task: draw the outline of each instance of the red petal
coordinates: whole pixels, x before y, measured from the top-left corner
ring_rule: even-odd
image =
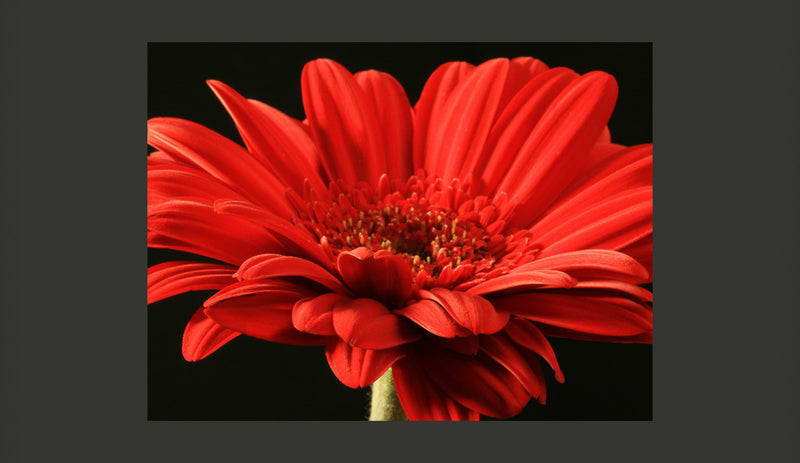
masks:
[[[513,207],[508,212],[507,225],[511,228],[515,227],[524,228],[551,204],[578,173],[582,159],[598,139],[613,109],[617,94],[617,87],[613,77],[602,72],[591,72],[572,82],[555,100],[543,115],[508,169],[509,173],[499,185],[496,191],[509,193],[509,204]]]
[[[486,356],[467,356],[431,346],[425,352],[422,364],[425,371],[430,377],[447,395],[461,404],[481,414],[499,418],[507,418],[520,413],[531,397],[513,374]]]
[[[431,174],[440,176],[446,184],[458,174],[462,164],[468,165],[482,153],[486,139],[497,114],[510,66],[509,60],[500,58],[488,61],[480,65],[462,82],[453,90],[437,118],[430,120],[428,138],[429,142],[425,166],[425,170]]]
[[[468,336],[472,333],[467,329],[458,324],[439,303],[427,299],[423,299],[393,312],[395,313],[404,316],[434,335],[446,338],[452,338],[458,336]]]
[[[324,343],[324,337],[312,335],[298,331],[292,326],[292,309],[296,302],[314,294],[295,285],[273,281],[244,281],[227,287],[206,301],[206,315],[224,327],[251,336],[270,341],[298,345],[320,345]]]
[[[564,375],[558,364],[555,353],[544,335],[529,321],[514,317],[512,317],[505,329],[505,333],[509,336],[512,341],[534,352],[546,360],[553,370],[557,381],[563,383],[565,380]]]
[[[477,421],[480,417],[478,413],[465,407],[449,398],[436,384],[432,382],[423,369],[417,366],[414,362],[404,358],[396,362],[392,368],[392,372],[397,396],[406,415],[411,421],[437,421],[466,420]]]
[[[294,327],[301,331],[313,334],[328,336],[336,335],[333,323],[333,309],[335,304],[341,301],[347,301],[349,298],[340,294],[333,293],[329,293],[312,298],[300,300],[294,305],[292,313],[292,322]]]
[[[521,383],[532,397],[538,398],[545,387],[544,382],[540,383],[539,379],[531,368],[527,360],[516,348],[502,332],[487,336],[480,337],[480,349],[495,361],[513,374],[516,379]]]
[[[380,251],[372,253],[363,247],[353,251],[340,253],[337,262],[337,267],[342,278],[355,295],[366,298],[376,299],[391,307],[401,306],[412,297],[412,289],[411,268],[403,258],[387,251]]]
[[[173,156],[197,166],[250,200],[280,214],[290,214],[291,210],[284,196],[285,186],[247,151],[240,146],[224,137],[196,123],[175,118],[153,118],[148,121],[148,144]]]
[[[503,296],[492,301],[494,305],[515,315],[539,323],[543,323],[583,333],[607,336],[635,336],[652,331],[652,309],[644,304],[638,304],[631,301],[615,300],[608,298],[583,297],[567,294],[528,293]]]
[[[353,77],[342,65],[327,59],[317,59],[306,64],[302,72],[301,83],[304,107],[313,138],[320,150],[322,164],[331,180],[343,179],[347,184],[354,184],[359,180],[367,180],[373,185],[377,184],[378,179],[386,170],[386,159],[382,152],[381,131],[376,110]]]
[[[202,308],[193,315],[188,323],[183,334],[182,351],[184,358],[188,361],[198,361],[206,357],[217,350],[222,346],[239,335],[240,333],[223,327],[205,315]]]
[[[642,264],[646,268],[650,275],[652,275],[653,269],[653,236],[652,233],[619,250],[620,252],[630,256]]]
[[[652,154],[627,165],[621,166],[601,177],[595,177],[587,180],[587,183],[572,191],[544,214],[530,229],[532,236],[540,236],[557,227],[570,219],[590,210],[604,202],[644,187],[652,187]]]
[[[451,291],[443,288],[434,288],[429,291],[420,291],[420,295],[425,299],[430,299],[442,306],[447,313],[460,325],[468,329],[474,334],[491,334],[503,329],[509,318],[509,314],[505,312],[498,312],[492,304],[482,297],[460,292]]]
[[[159,164],[148,159],[147,176],[148,201],[149,205],[168,200],[188,197],[201,198],[210,203],[219,198],[245,200],[245,198],[217,179],[195,168],[176,164]]]
[[[376,109],[379,124],[381,128],[380,134],[382,139],[383,155],[386,159],[386,171],[390,179],[399,179],[404,180],[412,175],[412,143],[413,129],[412,110],[407,96],[402,86],[391,75],[381,72],[373,70],[357,73],[355,79],[362,89],[370,105]]]
[[[599,280],[582,281],[575,285],[572,289],[579,290],[581,295],[586,295],[586,291],[605,293],[605,295],[620,295],[624,297],[629,297],[633,299],[638,299],[645,302],[653,302],[653,296],[650,291],[640,286],[621,281]]]
[[[329,365],[336,376],[342,383],[351,388],[365,387],[376,381],[396,361],[405,355],[400,347],[376,350],[353,347],[342,341],[338,341],[326,345],[326,355]]]
[[[552,102],[564,88],[578,77],[577,73],[565,68],[555,68],[540,74],[527,83],[509,103],[494,125],[487,141],[486,151],[475,166],[485,187],[486,194],[493,193],[504,177],[509,174],[509,168],[525,142]]]
[[[433,141],[429,141],[429,127],[431,120],[440,120],[444,105],[454,88],[472,72],[474,66],[465,62],[448,62],[435,70],[425,84],[415,108],[413,140],[414,144],[414,171],[425,167],[428,147]]]
[[[233,119],[246,146],[260,162],[281,179],[283,183],[298,192],[302,192],[305,179],[310,181],[312,187],[319,191],[326,191],[325,185],[316,173],[316,167],[312,160],[318,157],[313,141],[306,135],[305,131],[295,126],[298,122],[276,110],[270,111],[262,104],[258,106],[252,102],[247,100],[228,86],[219,81],[209,80],[208,84],[223,104]]]
[[[624,343],[637,343],[652,344],[653,340],[653,333],[649,332],[631,336],[619,336],[609,335],[591,334],[543,324],[537,322],[537,326],[541,333],[548,337],[554,337],[565,338],[584,341]]]
[[[147,295],[149,304],[179,294],[190,291],[207,290],[215,290],[223,288],[235,282],[233,275],[235,271],[235,267],[219,264],[179,261],[165,262],[148,268],[147,276],[148,284]]]
[[[567,252],[549,257],[538,258],[534,261],[518,267],[517,271],[529,271],[549,269],[565,272],[579,279],[597,280],[604,279],[625,281],[635,283],[644,283],[649,277],[649,273],[639,262],[627,255],[619,252],[607,250],[582,250],[578,251]]]
[[[213,206],[193,201],[181,200],[171,200],[149,207],[147,220],[148,232],[148,247],[167,248],[194,253],[237,265],[254,255],[270,252],[282,252],[286,247],[280,243],[266,230],[240,218],[222,216],[216,213]]]
[[[486,295],[494,293],[507,293],[528,291],[533,288],[540,288],[544,287],[555,288],[568,288],[575,285],[577,281],[569,275],[563,272],[552,270],[537,270],[528,272],[518,271],[512,271],[511,273],[494,278],[471,287],[464,292],[475,295]]]
[[[283,218],[269,212],[252,204],[238,201],[217,201],[214,205],[214,210],[221,214],[235,216],[261,226],[280,238],[287,248],[292,246],[294,253],[307,257],[323,265],[331,265],[330,261],[320,245],[317,239],[304,228],[295,225]],[[258,254],[263,254],[264,252],[252,253],[249,257]],[[280,254],[289,254],[289,252],[283,252]]]
[[[336,332],[349,345],[366,349],[386,349],[418,340],[422,336],[407,320],[390,312],[383,304],[371,299],[340,300],[334,307],[333,314],[333,325]]]
[[[284,277],[299,277],[306,278],[319,283],[337,293],[349,294],[349,292],[338,279],[322,267],[310,261],[301,258],[276,254],[262,254],[249,259],[240,266],[237,276],[241,279],[254,279]]]
[[[652,187],[641,187],[617,196],[566,220],[533,240],[543,248],[539,257],[546,257],[565,252],[583,249],[605,249],[618,250],[652,234]]]
[[[609,176],[620,176],[619,170],[627,169],[632,165],[640,164],[644,159],[650,159],[649,168],[639,168],[636,177],[641,183],[627,182],[636,186],[652,185],[652,144],[646,144],[629,147],[607,143],[598,143],[592,149],[585,164],[574,180],[563,192],[558,202],[563,202],[568,198],[573,196],[599,182],[614,183],[608,180]],[[630,178],[631,172],[621,174]]]

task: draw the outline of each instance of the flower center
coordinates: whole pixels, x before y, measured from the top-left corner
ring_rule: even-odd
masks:
[[[295,199],[295,206],[298,211],[298,223],[303,225],[320,239],[320,244],[334,256],[342,252],[364,247],[373,251],[386,250],[402,256],[410,265],[416,281],[420,287],[448,286],[453,287],[474,276],[496,270],[498,260],[507,254],[515,237],[501,234],[504,223],[498,219],[498,209],[492,201],[484,196],[472,198],[468,193],[469,187],[455,178],[446,188],[440,178],[427,178],[421,170],[404,183],[396,180],[393,185],[383,175],[376,190],[365,183],[349,186],[340,181],[331,183],[328,194],[322,197],[307,192],[305,200]]]

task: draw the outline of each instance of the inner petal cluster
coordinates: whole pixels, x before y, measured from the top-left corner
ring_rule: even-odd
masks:
[[[501,233],[504,223],[499,219],[497,204],[485,196],[471,197],[468,184],[455,179],[446,187],[440,179],[427,176],[421,171],[404,182],[398,181],[391,183],[386,176],[381,177],[376,190],[363,182],[351,187],[340,181],[331,183],[326,197],[319,197],[307,192],[304,202],[295,201],[300,223],[318,237],[322,246],[334,256],[358,248],[366,248],[372,251],[384,250],[402,256],[411,268],[412,275],[420,288],[439,286],[453,287],[477,275],[483,275],[506,266],[498,266],[516,240]]]

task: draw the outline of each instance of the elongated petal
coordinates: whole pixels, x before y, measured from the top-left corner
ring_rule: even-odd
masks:
[[[486,62],[477,67],[468,77],[455,88],[443,107],[439,118],[430,120],[429,133],[430,144],[428,148],[425,166],[426,171],[442,178],[446,184],[456,176],[462,165],[477,157],[482,153],[486,139],[496,116],[511,63],[506,59],[494,59]]]
[[[354,347],[342,341],[337,341],[326,345],[326,355],[329,365],[336,376],[342,383],[351,388],[360,388],[368,386],[377,380],[392,364],[405,355],[400,347],[377,350]]]
[[[182,345],[182,353],[185,359],[191,362],[201,360],[217,350],[228,342],[240,335],[240,333],[221,326],[213,320],[206,316],[202,307],[193,316],[188,323],[184,331]]]
[[[355,79],[362,89],[370,105],[375,107],[381,131],[381,137],[383,153],[386,159],[386,171],[390,179],[397,179],[406,180],[412,173],[413,113],[407,96],[402,86],[391,75],[377,71],[366,71],[355,74]]]
[[[495,306],[508,311],[517,316],[534,321],[583,333],[607,336],[635,336],[652,331],[652,309],[643,304],[638,304],[631,301],[611,301],[601,298],[583,297],[566,294],[529,293],[503,296],[492,301]]]
[[[430,379],[422,368],[413,361],[404,358],[397,361],[392,368],[395,387],[400,403],[409,420],[416,421],[439,421],[462,420],[476,421],[480,419],[478,413],[452,400],[434,383]]]
[[[499,311],[488,301],[482,297],[460,292],[452,291],[442,288],[434,288],[429,291],[420,291],[420,295],[425,299],[432,300],[441,306],[454,321],[474,334],[491,334],[503,329],[509,318],[509,312]]]
[[[629,147],[608,143],[598,143],[590,151],[584,165],[571,184],[564,189],[558,201],[553,207],[559,207],[559,202],[564,202],[581,191],[591,187],[596,183],[604,181],[609,182],[608,177],[617,174],[621,170],[628,169],[633,164],[639,165],[643,159],[651,159],[649,171],[643,171],[637,178],[649,185],[652,185],[652,164],[653,148],[652,144],[643,144]],[[622,173],[623,176],[630,176],[630,173]],[[644,186],[636,184],[634,186]]]
[[[533,398],[538,398],[545,387],[544,383],[540,383],[539,379],[531,368],[527,360],[517,349],[504,333],[500,332],[493,335],[486,336],[482,336],[480,340],[480,349],[496,362],[501,365],[513,375]]]
[[[653,332],[647,332],[635,335],[611,335],[587,333],[581,331],[577,331],[564,328],[540,323],[536,323],[537,327],[545,336],[571,339],[584,341],[603,342],[626,343],[630,343],[653,344]]]
[[[568,219],[539,236],[533,237],[536,243],[541,246],[540,258],[565,252],[583,249],[607,249],[616,250],[621,249],[651,234],[653,229],[652,218],[652,187],[642,187],[620,195]]]
[[[194,253],[237,265],[241,263],[251,256],[268,252],[282,252],[286,247],[280,243],[265,229],[252,224],[248,221],[233,217],[224,217],[216,213],[212,205],[186,200],[173,200],[150,206],[148,213],[148,247],[169,248]]]
[[[470,336],[472,332],[455,321],[451,315],[446,311],[442,305],[430,299],[423,299],[393,312],[396,314],[404,316],[434,335],[445,338],[452,338],[458,336]]]
[[[526,227],[551,204],[578,173],[582,158],[599,138],[615,104],[617,93],[616,83],[612,77],[602,72],[591,72],[572,82],[548,108],[524,144],[496,191],[508,193],[511,207],[506,213],[508,227]]]
[[[276,254],[262,254],[250,258],[241,265],[237,273],[239,279],[252,279],[286,277],[302,277],[319,283],[337,293],[349,294],[349,292],[338,279],[324,268],[313,262],[301,258]]]
[[[544,335],[530,321],[521,319],[513,316],[504,330],[511,340],[520,345],[534,352],[546,360],[555,373],[556,380],[562,383],[566,380],[557,361],[555,353]]]
[[[318,154],[313,143],[303,130],[299,130],[292,119],[276,110],[270,111],[246,99],[226,85],[218,81],[208,80],[208,84],[223,104],[233,119],[245,144],[255,157],[284,183],[298,192],[302,192],[305,179],[311,181],[311,186],[319,191],[325,191],[325,185],[316,173],[316,167],[310,160],[317,158]]]
[[[153,163],[148,160],[147,180],[148,198],[148,204],[151,205],[168,200],[184,198],[202,198],[207,202],[212,202],[217,199],[224,198],[228,199],[247,200],[243,196],[233,190],[219,180],[198,169],[182,165]]]
[[[317,295],[311,290],[288,282],[273,280],[247,280],[230,285],[217,293],[205,302],[205,314],[219,324],[229,329],[251,336],[270,341],[301,345],[320,345],[324,343],[324,337],[312,335],[298,331],[292,326],[292,309],[297,301]]]
[[[501,293],[507,293],[528,291],[535,288],[548,287],[568,288],[574,286],[578,281],[566,273],[554,270],[534,270],[526,272],[517,272],[513,271],[508,274],[497,277],[476,285],[466,290],[465,293],[476,295],[485,295]]]
[[[605,176],[589,178],[584,185],[576,189],[546,212],[529,230],[533,236],[541,235],[565,222],[570,219],[596,207],[603,201],[607,201],[631,191],[652,186],[652,155],[650,155],[609,172]]]
[[[636,283],[645,282],[650,276],[648,271],[635,259],[623,253],[609,250],[580,250],[558,254],[548,257],[538,258],[532,262],[519,266],[517,271],[555,270],[567,273],[578,279],[595,280],[603,279],[612,280],[618,280]]]
[[[236,282],[234,277],[235,267],[226,265],[184,261],[173,261],[158,264],[148,268],[147,277],[148,281],[147,298],[148,304],[179,294],[190,291],[207,290],[217,290]]]
[[[486,355],[472,356],[461,355],[444,349],[439,349],[431,347],[426,352],[424,359],[420,360],[426,373],[447,395],[463,405],[481,414],[499,418],[506,418],[519,414],[531,397],[513,374]]]
[[[324,266],[332,266],[329,257],[325,254],[316,238],[306,230],[293,224],[285,219],[255,205],[239,201],[217,201],[214,205],[214,209],[217,213],[238,217],[269,230],[273,235],[280,237],[285,247],[284,254],[292,254],[307,257]],[[263,253],[265,252],[250,253],[250,256]]]
[[[359,248],[353,251],[340,253],[337,262],[338,271],[344,281],[354,294],[360,297],[376,299],[390,306],[401,306],[412,297],[412,290],[411,269],[407,262],[401,257],[386,251],[380,251],[373,253],[365,248]]]
[[[365,180],[376,186],[379,176],[386,172],[386,158],[382,151],[381,129],[376,109],[352,75],[341,65],[333,61],[325,59],[319,59],[307,63],[302,72],[301,83],[304,107],[313,139],[320,148],[321,161],[326,172],[331,180],[342,179],[351,185],[360,180]]]
[[[279,214],[290,214],[291,210],[284,196],[285,186],[245,149],[224,137],[196,123],[175,118],[153,118],[148,121],[148,144],[171,155],[197,166],[223,182],[232,189],[248,199]]]
[[[427,154],[430,149],[428,145],[433,143],[433,139],[429,141],[429,128],[431,120],[437,120],[441,118],[444,105],[454,88],[472,72],[474,66],[465,62],[450,62],[444,64],[435,70],[427,81],[421,93],[419,100],[415,106],[413,141],[414,145],[413,166],[415,171],[425,167]]]
[[[496,191],[497,187],[509,172],[508,170],[524,143],[552,102],[564,88],[578,77],[577,73],[565,68],[555,68],[540,74],[531,80],[521,89],[507,106],[493,127],[488,139],[485,152],[471,167],[479,172],[486,192],[490,194]]]
[[[333,325],[336,332],[349,345],[366,349],[386,349],[418,340],[422,335],[406,319],[392,313],[382,304],[372,299],[342,299],[335,304],[333,311]]]

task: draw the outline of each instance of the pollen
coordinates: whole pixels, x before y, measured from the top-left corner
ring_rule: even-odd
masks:
[[[314,196],[314,192],[306,192],[305,207],[298,207],[296,222],[314,233],[334,255],[361,247],[375,251],[386,250],[401,256],[407,261],[417,282],[424,287],[452,286],[478,274],[495,270],[496,263],[513,248],[513,237],[501,235],[498,209],[488,197],[469,197],[468,186],[456,179],[446,186],[440,179],[425,176],[422,170],[405,182],[395,181],[391,188],[380,188],[385,194],[381,197],[375,189],[362,182],[355,186],[346,185],[343,181],[333,182],[328,191]],[[385,186],[389,181],[384,176],[381,180]]]

